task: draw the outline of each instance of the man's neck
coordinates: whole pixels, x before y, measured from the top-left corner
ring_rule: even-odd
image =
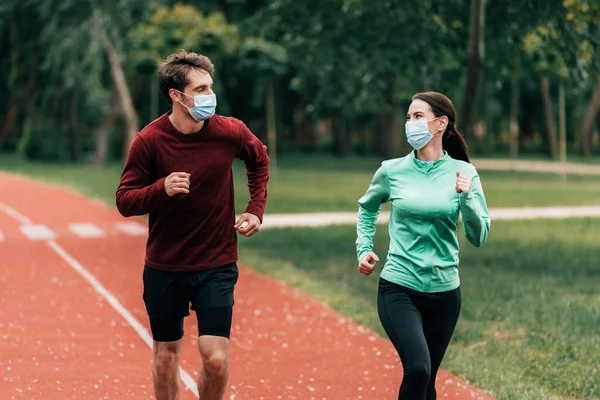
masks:
[[[181,110],[174,108],[172,112],[169,116],[169,120],[176,130],[184,134],[194,134],[200,131],[204,125],[205,121],[197,121],[192,118],[189,114],[183,114]]]

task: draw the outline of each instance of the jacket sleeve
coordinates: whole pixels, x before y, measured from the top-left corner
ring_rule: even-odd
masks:
[[[460,202],[460,207],[462,216],[464,233],[468,241],[476,247],[480,247],[486,240],[490,230],[491,220],[488,211],[486,201],[479,176],[476,173],[472,180],[472,186],[470,192],[459,194]]]
[[[244,123],[240,121],[240,145],[237,157],[243,161],[246,167],[247,181],[250,194],[250,200],[244,212],[250,213],[259,217],[262,222],[268,196],[267,190],[267,186],[269,178],[269,159],[266,146],[250,131]]]
[[[147,214],[156,209],[168,201],[169,197],[165,190],[165,177],[152,183],[152,169],[151,158],[144,140],[138,135],[133,141],[121,176],[120,183],[116,192],[116,204],[119,211],[124,217]]]
[[[366,193],[358,201],[359,208],[358,211],[357,232],[356,247],[357,258],[359,262],[367,253],[372,251],[373,245],[373,238],[376,232],[376,222],[380,212],[382,204],[390,201],[390,188],[387,177],[384,163],[382,165],[376,172]]]

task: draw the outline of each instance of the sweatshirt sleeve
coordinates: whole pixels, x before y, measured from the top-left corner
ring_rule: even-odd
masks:
[[[357,232],[356,249],[358,261],[362,260],[367,253],[372,251],[373,245],[373,238],[376,232],[376,222],[380,212],[382,204],[390,201],[390,189],[385,169],[385,164],[383,164],[376,172],[366,193],[358,201],[359,208],[358,211]]]
[[[116,204],[119,211],[124,217],[147,214],[156,209],[168,201],[169,197],[165,190],[165,177],[152,183],[152,165],[151,158],[144,140],[138,135],[133,141],[121,176],[120,183],[116,192]]]
[[[486,240],[490,230],[491,221],[481,183],[479,176],[476,173],[472,180],[472,186],[470,192],[459,194],[460,202],[460,206],[463,222],[463,230],[466,237],[470,243],[479,248]]]
[[[258,216],[262,222],[267,200],[267,185],[269,178],[269,159],[266,146],[250,131],[244,123],[240,121],[240,145],[237,157],[243,161],[246,167],[247,180],[250,196],[250,200],[244,212]]]

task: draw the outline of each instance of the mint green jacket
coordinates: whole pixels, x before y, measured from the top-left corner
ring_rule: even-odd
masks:
[[[446,153],[441,159],[431,162],[420,161],[412,151],[406,157],[384,161],[376,172],[366,193],[359,201],[356,248],[359,262],[367,253],[372,251],[377,219],[383,203],[392,202],[389,224],[390,245],[381,278],[420,292],[441,292],[456,289],[460,284],[458,269],[459,263],[458,220],[461,213],[464,233],[469,242],[478,247],[485,242],[490,230],[490,218],[480,180],[474,165],[452,158]],[[472,189],[466,193],[456,193],[456,172],[460,172],[472,180]]]

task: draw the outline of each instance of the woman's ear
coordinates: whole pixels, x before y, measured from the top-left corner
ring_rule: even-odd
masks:
[[[438,119],[438,124],[437,131],[442,133],[445,132],[448,126],[449,121],[447,116],[443,116]]]

